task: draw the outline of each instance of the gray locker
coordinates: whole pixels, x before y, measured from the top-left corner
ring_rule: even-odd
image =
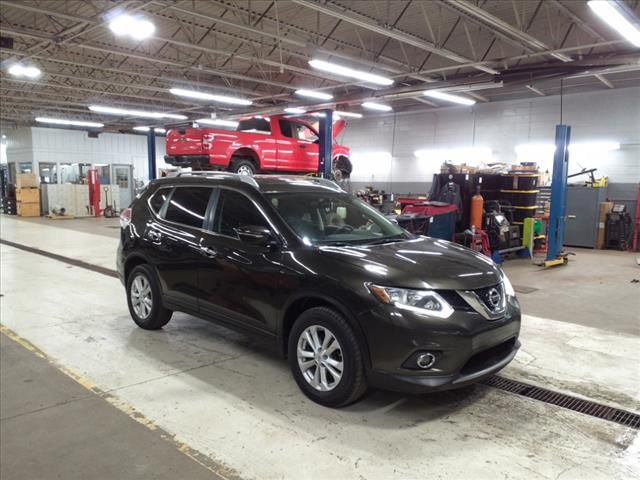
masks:
[[[597,239],[599,208],[600,203],[606,201],[607,193],[607,188],[595,188],[580,186],[568,186],[567,197],[565,226],[564,241],[564,245],[583,247],[596,248],[597,244]]]

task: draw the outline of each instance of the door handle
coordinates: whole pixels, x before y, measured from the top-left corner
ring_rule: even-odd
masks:
[[[299,144],[299,147],[303,149],[306,149],[307,145],[305,144]]]
[[[154,230],[151,230],[147,232],[147,238],[153,242],[160,242],[162,239],[162,235],[161,233]]]
[[[216,249],[211,247],[204,246],[200,246],[200,252],[204,255],[208,256],[209,257],[216,257],[218,253]]]
[[[567,218],[571,219],[575,219],[576,217],[576,215],[568,215]]]

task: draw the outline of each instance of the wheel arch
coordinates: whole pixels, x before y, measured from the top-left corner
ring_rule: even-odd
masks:
[[[334,298],[318,292],[304,292],[290,300],[284,309],[280,324],[279,341],[281,352],[286,358],[288,344],[289,334],[293,325],[296,320],[304,311],[317,307],[325,307],[335,310],[343,316],[349,325],[353,328],[355,335],[364,357],[366,366],[370,367],[370,357],[369,350],[364,332],[352,312],[339,301]]]
[[[246,158],[250,160],[255,164],[256,170],[260,170],[260,157],[258,153],[253,149],[249,147],[240,147],[233,151],[229,158],[230,158],[230,165],[234,158],[238,157],[242,158]]]

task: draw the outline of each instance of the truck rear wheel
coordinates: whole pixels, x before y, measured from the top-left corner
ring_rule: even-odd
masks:
[[[253,176],[256,172],[256,167],[253,161],[250,160],[250,159],[239,157],[232,158],[231,167],[232,171],[240,175],[248,175]]]

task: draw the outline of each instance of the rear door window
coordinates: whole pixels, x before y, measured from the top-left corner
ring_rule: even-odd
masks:
[[[161,188],[153,194],[149,200],[149,204],[152,210],[156,215],[160,216],[161,214],[162,208],[164,204],[169,196],[172,188]]]
[[[176,187],[167,207],[165,217],[166,220],[197,228],[203,228],[207,208],[213,189],[208,187]]]
[[[249,198],[238,192],[231,190],[221,189],[217,209],[214,221],[213,232],[236,238],[238,237],[235,229],[242,226],[258,226],[270,228],[266,219]]]

